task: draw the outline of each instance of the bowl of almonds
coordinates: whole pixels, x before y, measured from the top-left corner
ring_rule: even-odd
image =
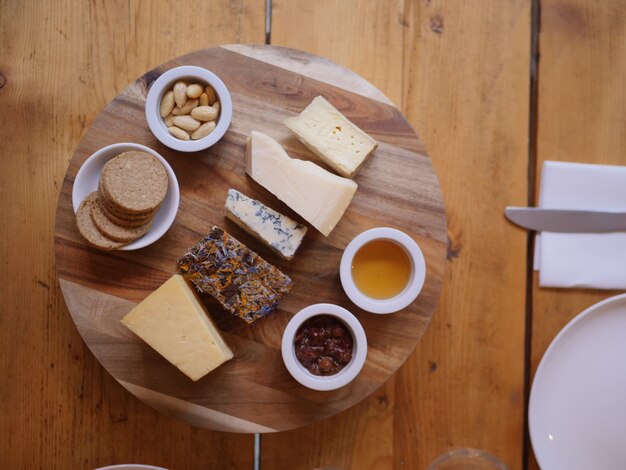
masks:
[[[213,145],[223,137],[229,127],[232,117],[232,101],[229,92],[222,80],[213,73],[203,68],[195,66],[180,66],[163,73],[152,85],[147,95],[145,111],[150,130],[159,141],[172,149],[187,152],[193,152],[203,150]]]

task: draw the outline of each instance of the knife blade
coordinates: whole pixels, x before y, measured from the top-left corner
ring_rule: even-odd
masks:
[[[626,212],[620,212],[575,210],[534,208],[530,207],[506,207],[505,212],[506,217],[516,224],[528,229],[538,231],[570,233],[593,233],[626,231]]]

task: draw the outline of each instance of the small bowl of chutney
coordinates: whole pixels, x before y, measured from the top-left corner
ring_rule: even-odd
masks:
[[[368,230],[360,234],[349,243],[342,256],[340,267],[340,279],[345,292],[352,302],[362,309],[372,313],[385,314],[396,312],[405,308],[415,300],[421,291],[425,280],[426,266],[423,254],[416,242],[404,232],[393,228],[381,227]]]
[[[295,314],[287,325],[283,334],[281,347],[283,360],[287,369],[296,381],[313,390],[325,391],[337,389],[349,383],[358,375],[364,364],[367,353],[367,342],[364,330],[355,316],[342,307],[332,304],[321,303],[309,306]]]

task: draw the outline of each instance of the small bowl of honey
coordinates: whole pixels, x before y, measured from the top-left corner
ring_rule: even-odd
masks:
[[[415,300],[421,291],[425,280],[426,264],[422,251],[414,240],[404,232],[393,228],[381,227],[368,230],[360,234],[349,243],[342,256],[340,267],[340,276],[343,289],[352,302],[362,309],[372,313],[385,314],[396,312],[405,308]]]

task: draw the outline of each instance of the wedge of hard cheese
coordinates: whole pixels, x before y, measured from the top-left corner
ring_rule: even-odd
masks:
[[[120,321],[192,380],[196,381],[233,357],[233,353],[223,340],[204,307],[183,277],[179,275],[174,275],[146,298]]]
[[[325,99],[319,95],[297,116],[285,119],[284,123],[296,136],[307,147],[341,175],[351,178],[355,175],[361,166],[377,147],[377,142],[371,137],[350,121]]]
[[[291,158],[277,141],[260,132],[253,131],[247,140],[247,165],[246,170],[249,175],[290,207],[323,234],[327,237],[339,221],[350,203],[358,186],[354,181],[333,174],[311,162]]]

